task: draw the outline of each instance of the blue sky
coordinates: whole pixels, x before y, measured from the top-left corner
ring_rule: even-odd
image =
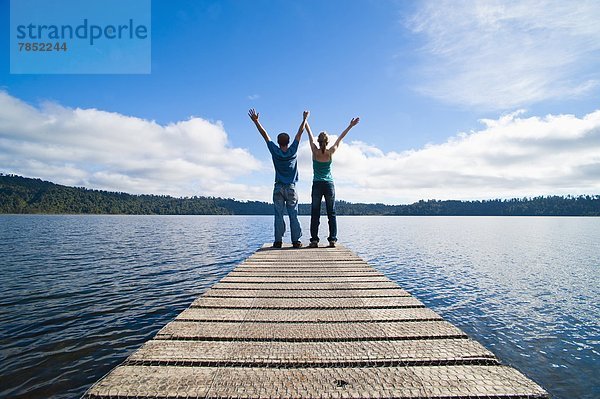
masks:
[[[355,115],[362,120],[351,132],[333,162],[339,200],[404,203],[422,199],[467,199],[600,192],[600,27],[600,3],[549,1],[333,1],[152,1],[152,73],[147,75],[10,75],[9,70],[9,0],[0,0],[0,171],[41,178],[66,184],[129,192],[179,195],[216,195],[236,198],[269,200],[273,174],[267,149],[246,114],[251,106],[260,112],[263,124],[272,135],[281,131],[296,132],[303,109],[310,109],[313,130],[338,134]],[[308,203],[311,175],[308,145],[304,136],[300,154],[302,201]]]

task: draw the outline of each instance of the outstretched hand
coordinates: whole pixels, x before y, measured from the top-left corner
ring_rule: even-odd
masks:
[[[356,126],[359,123],[360,119],[359,117],[355,117],[357,118],[353,118],[350,122],[349,126],[352,127]]]
[[[257,122],[259,119],[259,113],[256,112],[253,108],[249,110],[248,114],[252,121]]]
[[[306,110],[303,113],[303,119],[306,120],[307,120],[310,114],[310,111]]]

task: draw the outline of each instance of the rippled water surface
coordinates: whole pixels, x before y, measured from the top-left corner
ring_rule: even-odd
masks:
[[[0,398],[68,398],[81,396],[90,385],[118,364],[208,288],[264,243],[272,240],[272,217],[252,216],[0,216]],[[513,365],[546,388],[556,398],[600,398],[599,378],[600,358],[600,218],[404,217],[339,217],[340,240],[454,324],[493,351],[504,363]],[[307,240],[309,218],[300,218]]]

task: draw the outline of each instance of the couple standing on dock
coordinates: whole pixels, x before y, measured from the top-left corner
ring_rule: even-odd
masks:
[[[271,139],[259,121],[259,113],[251,108],[248,114],[264,139],[271,154],[275,170],[275,183],[273,192],[274,214],[274,238],[273,248],[282,248],[282,238],[285,231],[284,212],[284,206],[287,210],[290,220],[290,225],[292,244],[295,249],[303,246],[300,240],[302,233],[298,218],[298,195],[294,185],[298,181],[297,160],[298,146],[304,130],[308,131],[313,162],[313,176],[310,231],[311,235],[309,247],[318,247],[318,231],[320,220],[321,198],[325,198],[329,229],[328,243],[330,247],[334,247],[337,240],[337,224],[335,210],[335,190],[331,173],[332,156],[347,133],[359,122],[359,118],[353,118],[347,127],[332,146],[328,148],[328,136],[326,132],[321,132],[317,139],[319,146],[315,144],[311,129],[308,123],[309,111],[304,111],[302,122],[291,146],[288,133],[280,133],[277,137],[277,146]]]

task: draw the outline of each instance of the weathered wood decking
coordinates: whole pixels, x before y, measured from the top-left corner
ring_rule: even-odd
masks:
[[[500,364],[494,355],[399,287],[346,248],[333,248],[273,250],[265,247],[259,250],[209,290],[123,363],[89,389],[86,398],[417,398],[547,398],[545,391],[514,369]]]

